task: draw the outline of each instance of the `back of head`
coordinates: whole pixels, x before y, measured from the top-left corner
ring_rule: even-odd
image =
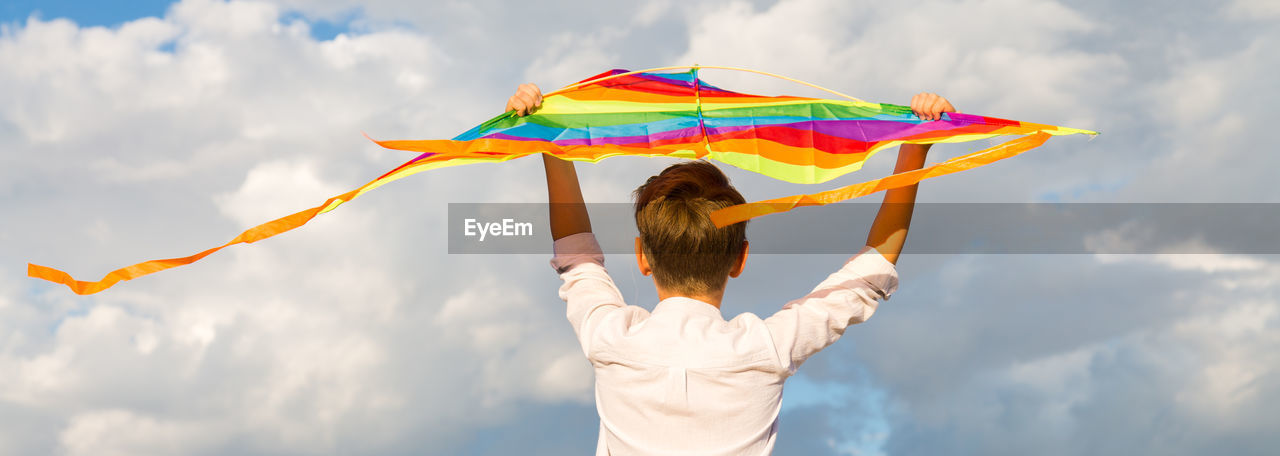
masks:
[[[746,223],[742,222],[719,229],[710,221],[710,214],[715,210],[746,202],[718,167],[700,160],[674,164],[650,179],[635,191],[635,217],[642,244],[657,284],[666,290],[686,295],[700,295],[723,289],[733,266],[744,246]]]

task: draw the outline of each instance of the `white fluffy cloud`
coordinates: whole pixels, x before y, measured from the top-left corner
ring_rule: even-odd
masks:
[[[1269,180],[1270,170],[1280,166],[1280,159],[1273,154],[1256,154],[1258,147],[1267,142],[1266,134],[1271,127],[1266,111],[1280,102],[1280,98],[1265,76],[1280,64],[1280,55],[1272,51],[1280,42],[1280,36],[1273,26],[1252,34],[1235,48],[1221,50],[1196,58],[1181,56],[1174,59],[1171,78],[1143,89],[1149,94],[1159,137],[1168,150],[1157,154],[1143,174],[1157,178],[1135,185],[1134,193],[1145,199],[1156,200],[1167,197],[1167,182],[1197,182],[1178,195],[1180,199],[1201,201],[1272,202],[1280,198],[1280,190],[1257,184]],[[1248,30],[1252,20],[1233,24]]]
[[[122,285],[102,295],[75,299],[62,289],[5,280],[0,300],[0,370],[0,415],[6,420],[42,424],[0,430],[0,447],[7,453],[127,454],[324,453],[371,450],[436,452],[471,441],[467,430],[507,420],[522,404],[588,401],[591,372],[567,333],[553,292],[532,299],[524,287],[501,285],[553,278],[542,257],[495,263],[483,258],[449,258],[442,249],[444,206],[460,190],[478,195],[530,193],[540,182],[486,186],[486,178],[514,172],[489,169],[447,174],[418,186],[386,187],[298,230],[255,246],[232,248],[193,266]],[[165,17],[140,19],[111,28],[81,27],[67,20],[32,20],[7,27],[0,41],[0,58],[15,64],[0,68],[3,143],[20,153],[5,157],[6,210],[4,257],[46,262],[84,276],[142,257],[192,253],[230,238],[240,230],[317,204],[409,158],[371,146],[359,134],[447,137],[497,109],[453,100],[470,98],[449,88],[466,80],[442,80],[454,61],[426,35],[400,26],[316,41],[306,25],[270,3],[190,0],[174,5]],[[48,186],[59,192],[27,193]],[[460,307],[472,313],[450,317]]]
[[[1198,255],[1104,257],[1098,262],[1063,257],[1058,261],[1097,270],[1079,274],[1050,268],[1051,262],[993,258],[954,264],[980,276],[1020,266],[1019,279],[1031,283],[941,289],[967,303],[959,309],[927,303],[915,313],[941,313],[926,323],[908,320],[902,328],[874,329],[888,337],[877,342],[895,347],[892,354],[863,353],[890,391],[898,391],[894,434],[886,448],[891,452],[932,453],[947,448],[965,448],[985,454],[1041,454],[1120,453],[1199,454],[1211,447],[1229,448],[1232,453],[1253,454],[1267,447],[1267,411],[1275,400],[1276,353],[1280,340],[1274,335],[1280,309],[1275,300],[1277,264],[1256,259]],[[921,334],[910,328],[938,332],[930,339],[912,340]],[[984,327],[982,336],[950,327]],[[932,366],[930,379],[910,379]],[[1249,267],[1206,268],[1208,262]],[[964,353],[963,360],[948,359]]]
[[[1266,0],[1235,0],[1228,6],[1226,10],[1228,14],[1235,18],[1250,20],[1272,20],[1280,17],[1280,5]]]

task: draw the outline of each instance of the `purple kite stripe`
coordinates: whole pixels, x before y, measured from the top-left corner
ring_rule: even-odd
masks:
[[[420,155],[410,162],[414,162],[422,160],[428,158],[432,156],[439,155],[439,153],[433,152],[425,152]]]
[[[686,81],[679,79],[665,77],[665,73],[637,73],[630,76],[655,82],[677,86],[691,89],[695,87],[693,81]],[[736,92],[725,90],[707,83],[699,78],[697,78],[699,91],[720,94],[728,94],[743,95]],[[614,75],[626,73],[626,70],[615,69],[610,72],[610,75]],[[672,73],[675,74],[688,74],[686,73]],[[606,83],[610,81],[603,81]]]
[[[694,87],[692,82],[662,77],[657,74],[645,73],[631,75],[631,76],[656,82],[667,84],[676,85],[681,87],[690,88]]]
[[[561,146],[589,146],[610,144],[615,145],[627,145],[644,144],[657,141],[664,141],[692,137],[698,137],[702,135],[700,127],[690,127],[674,130],[657,132],[646,135],[566,139],[551,140],[552,143]],[[537,138],[527,138],[500,133],[485,136],[488,138],[522,141],[545,141]]]
[[[946,121],[937,121],[921,123],[875,120],[820,120],[764,125],[743,125],[716,127],[707,126],[708,135],[715,135],[764,127],[782,127],[805,131],[813,131],[831,136],[868,142],[874,142],[932,131],[953,129],[970,125],[974,122],[958,120]],[[709,124],[715,121],[708,119]]]

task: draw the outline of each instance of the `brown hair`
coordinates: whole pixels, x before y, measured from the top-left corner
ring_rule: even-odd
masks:
[[[710,213],[718,209],[744,203],[744,199],[720,170],[708,162],[698,160],[675,164],[649,179],[635,191],[635,217],[643,248],[658,285],[673,292],[690,295],[696,295],[724,289],[731,268],[744,247],[746,223],[742,222],[718,229],[709,218]]]

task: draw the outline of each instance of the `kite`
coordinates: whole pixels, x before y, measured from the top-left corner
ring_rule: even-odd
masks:
[[[803,206],[829,204],[985,165],[1036,148],[1053,135],[1098,134],[1091,131],[959,113],[945,113],[940,120],[923,121],[904,106],[867,102],[805,82],[753,70],[729,67],[695,66],[658,68],[639,71],[612,70],[547,94],[538,110],[524,117],[508,111],[450,140],[373,140],[382,147],[422,153],[414,158],[358,188],[328,199],[321,205],[250,228],[227,243],[187,257],[147,261],[110,272],[98,282],[77,281],[64,271],[28,263],[28,276],[63,284],[78,294],[93,294],[130,279],[194,262],[232,244],[255,242],[294,229],[354,198],[397,179],[436,168],[483,162],[497,162],[546,153],[567,160],[594,162],[619,155],[713,160],[788,182],[818,185],[859,169],[876,152],[897,145],[965,142],[1018,134],[1018,138],[920,169],[818,193],[798,195],[728,207],[712,214],[713,223],[723,226]],[[840,100],[786,96],[763,96],[729,91],[706,83],[697,76],[700,68],[728,69],[765,74],[818,88],[844,98]]]

